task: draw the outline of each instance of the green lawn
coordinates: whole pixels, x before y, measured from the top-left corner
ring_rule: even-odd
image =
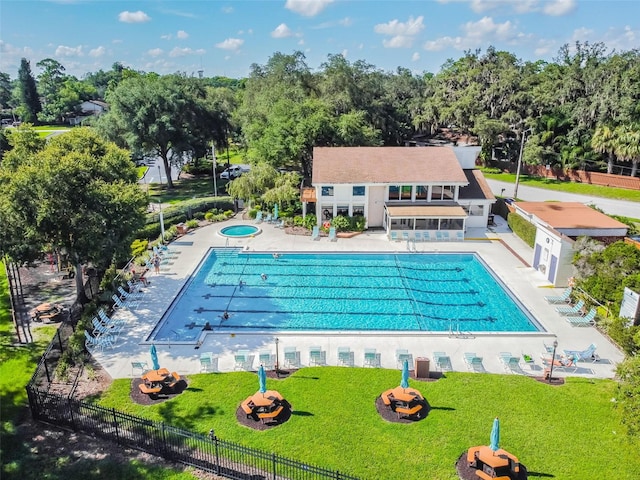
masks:
[[[157,184],[148,184],[150,199],[151,203],[157,203],[160,199],[162,203],[176,204],[182,201],[197,198],[212,196],[214,195],[214,189],[213,180],[211,176],[208,177],[185,179],[174,181],[175,188],[171,190],[167,188],[166,184],[161,185]],[[225,187],[229,180],[216,179],[218,196],[225,195]]]
[[[98,402],[103,405],[205,434],[213,427],[220,438],[281,454],[287,457],[366,478],[427,478],[432,480],[456,478],[454,462],[470,446],[488,444],[493,418],[498,415],[501,420],[501,446],[517,456],[529,471],[545,477],[563,479],[619,478],[632,480],[640,469],[639,442],[629,442],[620,424],[620,414],[612,400],[616,392],[616,383],[608,380],[571,379],[562,387],[552,387],[523,376],[483,374],[451,373],[436,382],[411,381],[411,386],[420,390],[433,408],[426,419],[412,424],[387,423],[377,415],[374,403],[380,392],[399,384],[401,372],[392,370],[334,367],[303,368],[284,380],[268,379],[268,388],[277,390],[292,404],[294,412],[290,420],[279,427],[260,432],[239,425],[234,413],[242,400],[256,391],[258,386],[257,375],[246,372],[188,375],[188,389],[180,395],[163,403],[146,407],[135,404],[130,400],[131,379],[118,379]]]
[[[540,188],[568,193],[572,193],[614,199],[640,202],[640,190],[633,190],[574,182],[567,182],[550,179],[520,175],[520,184]],[[504,173],[490,173],[483,171],[485,178],[511,183],[515,183],[516,174]]]
[[[195,478],[190,474],[144,464],[134,461],[123,464],[107,458],[101,460],[91,459],[80,459],[62,454],[51,456],[39,454],[31,439],[24,438],[17,429],[18,425],[30,417],[28,409],[28,401],[25,388],[34,372],[36,365],[55,332],[56,326],[45,326],[33,330],[35,343],[27,345],[15,344],[8,294],[8,285],[4,267],[0,261],[0,416],[1,420],[0,433],[2,439],[0,443],[0,455],[2,459],[0,477],[4,480],[39,480],[45,478],[49,480],[68,480],[105,479],[133,480],[143,478],[158,480],[187,480]]]

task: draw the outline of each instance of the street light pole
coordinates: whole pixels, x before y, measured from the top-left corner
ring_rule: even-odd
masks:
[[[558,345],[558,344],[557,340],[554,340],[553,345],[553,351],[551,360],[550,365],[549,379],[549,383],[553,382],[552,381],[553,370],[555,359],[556,349]]]
[[[157,166],[159,174],[159,182],[162,187],[162,181],[161,170],[161,166],[158,164]]]
[[[214,196],[218,197],[217,196],[217,190],[216,169],[216,159],[214,142],[212,140],[212,153],[213,163],[212,170],[213,176]]]
[[[516,175],[514,191],[513,196],[514,200],[517,200],[517,195],[519,184],[520,176],[522,161],[524,145],[526,141],[526,133],[532,130],[530,128],[523,131],[522,135],[521,144],[518,161]]]

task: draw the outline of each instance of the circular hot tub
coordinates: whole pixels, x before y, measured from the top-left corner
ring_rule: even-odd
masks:
[[[238,238],[252,237],[261,233],[261,229],[259,227],[251,225],[234,225],[222,228],[218,233],[223,237]]]

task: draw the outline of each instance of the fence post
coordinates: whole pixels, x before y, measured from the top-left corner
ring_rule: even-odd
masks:
[[[335,475],[336,480],[340,480],[340,478],[341,476],[339,471],[336,471],[336,477]]]
[[[214,435],[215,454],[216,456],[216,473],[220,475],[221,469],[219,455],[219,439]]]
[[[45,354],[44,361],[42,362],[45,370],[46,378],[47,376],[47,382],[50,384],[52,382],[47,364],[47,359]]]
[[[275,453],[273,453],[272,456],[273,474],[273,480],[276,480],[277,476],[277,458]]]
[[[74,431],[76,432],[78,431],[77,427],[75,423],[75,419],[73,413],[72,403],[73,401],[71,397],[69,397],[68,400],[69,416],[71,421],[71,425]]]
[[[119,445],[121,444],[120,440],[120,436],[119,434],[117,418],[116,413],[116,409],[112,407],[112,411],[114,426],[115,435],[117,444]]]
[[[172,455],[169,455],[169,449],[167,448],[166,427],[165,423],[163,421],[161,424],[161,450],[162,456],[168,459],[171,459]]]
[[[64,353],[62,341],[60,334],[60,328],[58,328],[57,332],[56,330],[56,335],[59,345],[59,346],[61,353]]]

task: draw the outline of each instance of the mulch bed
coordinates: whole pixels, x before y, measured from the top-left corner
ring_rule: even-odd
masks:
[[[476,480],[479,478],[476,474],[476,469],[469,466],[467,460],[467,452],[465,451],[459,458],[456,463],[456,470],[461,480]],[[517,480],[528,480],[528,473],[526,467],[520,463],[520,470],[518,475]]]
[[[184,377],[176,384],[175,388],[163,387],[162,391],[154,395],[150,395],[142,393],[139,388],[139,385],[143,382],[141,378],[133,378],[131,386],[131,391],[130,395],[132,400],[136,403],[145,406],[158,404],[168,400],[182,393],[187,387],[186,379]]]
[[[236,417],[238,422],[242,425],[255,430],[262,431],[276,427],[284,423],[290,419],[292,414],[292,408],[287,400],[283,400],[281,404],[284,408],[278,417],[264,423],[256,416],[247,416],[243,409],[239,406],[236,411]]]

